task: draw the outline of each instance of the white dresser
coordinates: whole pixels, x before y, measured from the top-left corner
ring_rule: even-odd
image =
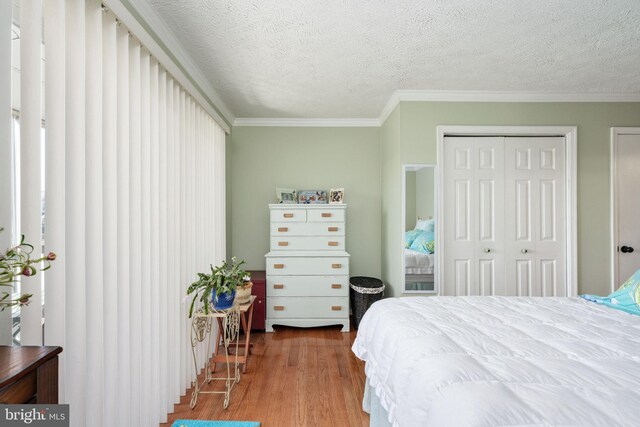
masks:
[[[266,331],[273,332],[273,325],[308,327],[341,324],[343,332],[349,332],[349,255],[345,250],[345,227],[346,205],[312,205],[270,204],[270,252],[266,254],[267,296]]]

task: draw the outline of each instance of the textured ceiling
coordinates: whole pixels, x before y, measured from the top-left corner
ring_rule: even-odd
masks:
[[[423,1],[305,0],[240,1],[204,0],[144,0],[155,10],[237,117],[342,118],[377,117],[394,90],[453,90],[555,92],[640,92],[640,1],[636,0],[427,0]]]

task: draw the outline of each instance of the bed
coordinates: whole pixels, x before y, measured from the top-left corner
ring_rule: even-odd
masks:
[[[364,361],[367,380],[364,406],[371,412],[371,425],[396,427],[427,426],[589,425],[598,426],[640,426],[640,317],[578,298],[484,297],[432,297],[428,298],[391,298],[374,303],[361,321],[352,349],[356,356]]]
[[[426,289],[434,290],[434,254],[430,254],[405,248],[404,253],[405,279],[405,290],[422,290]]]

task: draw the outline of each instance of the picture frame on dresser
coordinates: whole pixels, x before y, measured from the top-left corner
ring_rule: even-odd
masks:
[[[276,188],[276,199],[279,204],[297,204],[297,192],[295,189],[283,188]]]
[[[346,205],[312,205],[300,204],[292,205],[270,204],[270,252],[266,254],[266,317],[265,328],[267,332],[273,332],[275,325],[306,327],[341,325],[343,333],[350,331],[349,310],[349,262],[350,256],[346,251]]]
[[[331,189],[329,193],[329,204],[343,204],[344,200],[344,188],[334,188],[336,189]]]
[[[328,201],[327,196],[327,192],[324,190],[300,190],[298,193],[298,204],[327,204]]]

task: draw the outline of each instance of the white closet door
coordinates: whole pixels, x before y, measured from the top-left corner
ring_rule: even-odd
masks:
[[[497,295],[505,293],[504,273],[504,137],[448,137],[445,139],[443,197],[445,215],[443,220],[444,232],[442,248],[444,263],[443,295]]]
[[[505,141],[505,178],[506,186],[505,197],[506,295],[539,296],[567,296],[566,271],[565,151],[565,137],[508,137]]]

